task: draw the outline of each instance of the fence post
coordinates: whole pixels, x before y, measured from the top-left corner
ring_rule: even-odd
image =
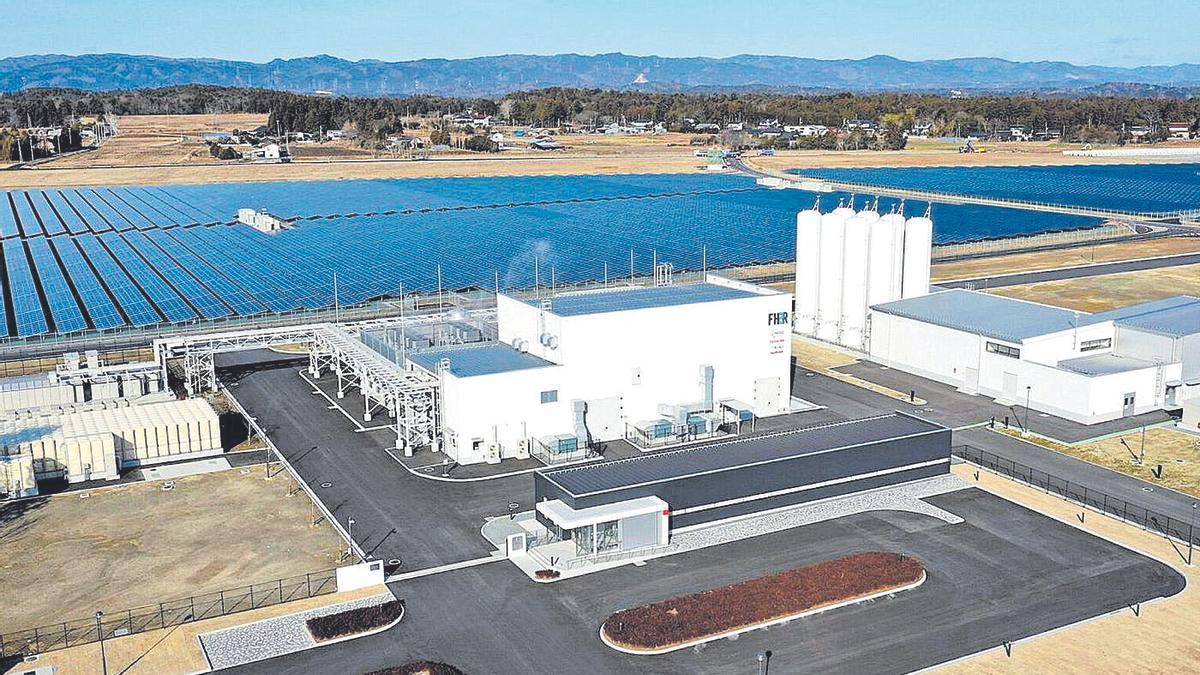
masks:
[[[311,577],[311,573],[306,573],[307,597],[312,597]]]
[[[132,621],[132,610],[131,608],[127,610],[127,627],[130,635],[134,634],[133,626]]]
[[[69,641],[69,633],[66,622],[63,622],[63,633],[64,635],[63,639],[65,648],[70,646]]]
[[[255,608],[254,598],[253,593],[253,583],[249,587],[249,596],[251,607],[251,609]]]
[[[190,612],[191,620],[196,620],[196,614],[194,604],[194,596],[189,596],[190,608]]]
[[[40,647],[40,637],[38,628],[35,627],[34,632],[34,639],[35,653],[41,653],[42,651]],[[99,634],[99,628],[98,630],[98,636]]]
[[[221,615],[225,615],[225,605],[223,593],[223,590],[219,591],[219,595],[221,611]]]
[[[164,608],[163,603],[159,603],[160,615],[160,628],[165,628],[165,621]]]
[[[278,587],[279,603],[283,603],[284,601],[282,593],[282,578],[278,580]]]

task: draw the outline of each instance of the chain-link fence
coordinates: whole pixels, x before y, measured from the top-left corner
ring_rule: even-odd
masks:
[[[967,461],[1077,503],[1193,546],[1200,544],[1200,536],[1195,531],[1195,517],[1184,519],[1170,516],[1129,501],[1022,464],[970,445],[956,445],[952,453]]]
[[[80,619],[0,635],[0,658],[37,654],[183,624],[337,592],[336,571],[331,569],[302,575],[114,612],[105,612],[92,618]]]

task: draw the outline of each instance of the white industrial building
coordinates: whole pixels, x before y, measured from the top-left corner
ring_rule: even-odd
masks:
[[[908,219],[901,213],[880,214],[873,208],[857,211],[843,205],[824,215],[816,208],[800,212],[797,219],[795,332],[858,350],[864,349],[869,337],[868,308],[875,304],[923,295],[929,292],[933,224],[928,215]]]
[[[1155,410],[1182,408],[1184,400],[1200,396],[1200,299],[1182,296],[1091,314],[975,291],[951,290],[878,304],[870,309],[868,351],[871,361],[955,386],[967,393],[987,395],[1004,404],[1017,404],[1086,424],[1096,423]]]
[[[549,462],[578,457],[595,443],[626,438],[647,448],[715,434],[722,423],[787,413],[790,409],[790,295],[710,275],[703,284],[613,288],[552,294],[527,301],[499,293],[497,300],[498,341],[407,350],[402,358],[407,367],[437,377],[441,446],[451,460],[463,464],[536,456]]]

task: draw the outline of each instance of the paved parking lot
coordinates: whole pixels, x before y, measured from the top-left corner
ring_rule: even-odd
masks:
[[[766,649],[773,650],[772,672],[801,673],[909,672],[1153,598],[1172,595],[1183,588],[1183,578],[1164,565],[979,490],[967,489],[928,500],[966,519],[957,526],[910,513],[882,512],[862,514],[631,566],[548,585],[535,585],[505,562],[393,584],[393,590],[408,602],[409,614],[401,625],[383,634],[262,663],[242,671],[258,673],[363,672],[416,659],[442,660],[474,673],[742,673],[756,672],[755,656]],[[603,619],[613,611],[864,550],[899,550],[924,560],[929,576],[925,585],[891,598],[837,610],[707,646],[700,654],[690,650],[662,656],[638,657],[620,654],[602,645],[596,633]]]

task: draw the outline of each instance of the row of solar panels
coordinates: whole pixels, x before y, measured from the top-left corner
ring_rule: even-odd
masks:
[[[153,187],[129,188],[114,187],[108,188],[29,190],[17,190],[0,193],[0,238],[50,236],[67,233],[76,234],[155,229],[165,227],[228,222],[233,216],[223,216],[203,204],[186,201],[167,188]]]
[[[0,308],[2,332],[14,336],[166,323],[324,307],[333,304],[333,276],[337,274],[337,299],[344,305],[405,291],[427,292],[437,287],[458,288],[471,285],[532,286],[536,259],[543,283],[621,277],[630,274],[630,251],[636,273],[649,274],[652,252],[681,269],[788,260],[793,257],[795,212],[812,206],[813,195],[797,190],[714,191],[675,197],[539,204],[498,209],[439,211],[416,214],[304,221],[295,228],[268,236],[244,225],[68,231],[57,235],[0,238],[5,296]],[[935,214],[939,239],[1044,229],[1095,220],[1058,214],[1036,214],[972,205],[945,205]],[[827,210],[850,196],[833,193],[820,196]],[[890,199],[879,202],[883,211],[892,207]]]

